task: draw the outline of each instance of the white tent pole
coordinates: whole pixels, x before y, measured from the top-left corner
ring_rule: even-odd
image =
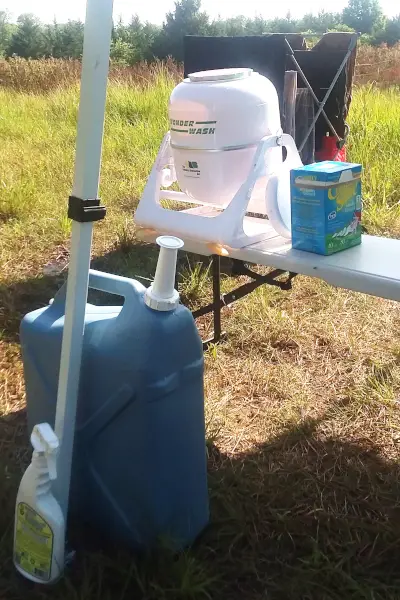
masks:
[[[55,427],[55,431],[60,441],[60,449],[57,466],[58,476],[55,482],[55,494],[62,508],[65,518],[67,518],[72,457],[82,352],[85,311],[88,287],[93,221],[102,218],[99,202],[81,202],[97,199],[101,160],[104,118],[112,23],[113,0],[87,0],[82,67],[80,98],[73,188],[69,206],[69,215],[73,220],[72,226],[71,247],[66,299],[65,318],[61,356]]]

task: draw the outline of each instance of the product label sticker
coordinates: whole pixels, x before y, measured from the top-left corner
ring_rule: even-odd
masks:
[[[24,503],[19,503],[17,508],[16,517],[16,528],[14,560],[17,565],[28,574],[47,582],[50,578],[51,572],[53,545],[53,533],[51,528],[45,520],[36,512],[31,507]]]

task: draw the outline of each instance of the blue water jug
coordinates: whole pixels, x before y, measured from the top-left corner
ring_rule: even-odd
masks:
[[[154,310],[145,303],[145,287],[133,280],[91,270],[88,287],[124,297],[123,307],[97,306],[87,304],[70,495],[70,511],[116,541],[126,543],[137,550],[163,539],[177,548],[188,545],[208,523],[208,502],[204,415],[203,364],[202,344],[190,311],[180,304],[172,310]],[[65,291],[63,287],[49,306],[29,313],[21,323],[21,341],[26,387],[29,434],[36,423],[47,422],[54,426],[65,304]]]

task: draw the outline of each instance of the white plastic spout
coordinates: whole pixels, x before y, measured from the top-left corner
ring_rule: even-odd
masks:
[[[145,291],[145,301],[146,305],[155,310],[164,311],[174,310],[179,303],[179,295],[175,288],[175,280],[177,256],[177,251],[185,245],[182,240],[173,236],[159,236],[156,241],[160,248],[154,281],[152,285]]]
[[[47,464],[47,465],[50,480],[55,480],[57,477],[56,463],[59,446],[59,441],[51,426],[47,423],[42,423],[34,426],[31,436],[31,442],[35,452],[44,454]]]
[[[178,249],[183,247],[183,241],[176,237],[172,236],[159,236],[156,241],[160,248],[159,256],[154,281],[152,287],[154,294],[163,299],[170,299],[174,294],[177,254]]]

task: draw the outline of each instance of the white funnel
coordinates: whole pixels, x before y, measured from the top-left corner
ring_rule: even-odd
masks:
[[[182,240],[173,236],[159,236],[156,241],[160,248],[154,281],[152,285],[146,290],[144,299],[147,306],[155,310],[164,311],[174,310],[179,305],[179,295],[175,288],[175,279],[177,254],[178,249],[182,248],[184,244]]]

